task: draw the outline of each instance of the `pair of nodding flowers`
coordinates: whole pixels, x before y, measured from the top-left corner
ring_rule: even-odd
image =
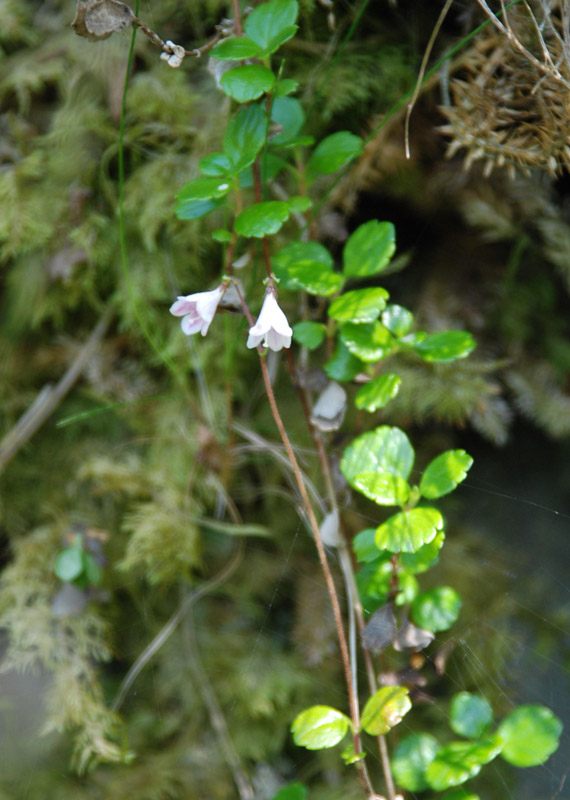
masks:
[[[270,285],[266,290],[265,297],[261,311],[255,324],[250,328],[247,343],[247,348],[255,348],[261,344],[271,350],[278,351],[284,347],[289,348],[291,344],[292,330],[284,313],[279,306],[276,299],[274,286]],[[206,335],[221,300],[227,288],[228,283],[223,283],[214,290],[192,294],[187,296],[179,296],[170,309],[170,313],[176,316],[182,316],[181,325],[183,333],[191,335],[201,332],[202,336]]]

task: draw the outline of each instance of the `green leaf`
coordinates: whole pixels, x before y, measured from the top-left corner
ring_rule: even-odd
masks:
[[[210,234],[214,240],[222,244],[230,243],[233,237],[231,233],[225,229],[217,229]]]
[[[274,94],[276,98],[277,98],[291,94],[297,91],[299,84],[296,80],[290,78],[286,78],[279,81],[275,88]]]
[[[389,222],[380,222],[376,220],[372,220],[358,227],[350,236],[345,246],[343,254],[343,272],[348,277],[366,277],[376,274],[386,267],[395,251],[395,230],[393,224]]]
[[[446,495],[455,489],[457,485],[463,481],[474,460],[463,450],[447,450],[430,462],[423,475],[419,487],[421,494],[428,499],[434,499]]]
[[[383,408],[389,401],[397,395],[401,382],[400,377],[394,373],[387,373],[374,379],[360,388],[356,394],[355,399],[355,404],[357,409],[363,409],[369,412],[373,412],[380,408]]]
[[[261,178],[262,184],[266,184],[271,181],[287,166],[287,162],[283,159],[271,153],[266,152],[260,156]],[[250,166],[239,174],[239,183],[241,188],[250,188],[254,186],[253,170]]]
[[[380,689],[365,703],[361,718],[361,727],[368,733],[375,736],[385,734],[393,727],[399,723],[412,706],[407,688],[399,686],[388,686]]]
[[[310,178],[318,174],[330,174],[336,171],[361,154],[363,146],[362,141],[359,137],[346,131],[340,131],[325,138],[316,147],[307,164],[307,173]]]
[[[223,204],[223,200],[212,199],[210,200],[189,200],[179,201],[175,208],[176,218],[184,220],[193,220],[204,216]]]
[[[443,531],[439,531],[436,535],[433,540],[423,545],[414,553],[400,553],[400,562],[401,566],[413,573],[422,573],[426,571],[437,562],[439,556],[439,552],[445,540],[445,535]]]
[[[261,51],[261,46],[245,36],[240,37],[233,37],[219,44],[210,52],[210,57],[220,60],[242,60],[256,57]]]
[[[293,325],[293,338],[300,344],[310,350],[315,350],[320,346],[324,339],[326,331],[326,326],[320,323],[309,321],[303,321]]]
[[[236,116],[232,119],[227,128],[224,138],[224,152],[231,162],[233,174],[238,173],[254,162],[265,141],[267,120],[265,112],[257,105],[252,104],[246,108],[241,108]]]
[[[293,36],[298,28],[294,25],[298,14],[298,3],[294,0],[271,0],[258,6],[247,18],[245,24],[245,32],[261,49],[263,56],[267,55],[273,52],[285,41]]]
[[[270,91],[274,85],[275,77],[272,71],[260,64],[252,64],[238,66],[224,73],[219,81],[224,92],[238,102],[243,103],[258,99],[261,95]]]
[[[306,800],[308,791],[305,785],[296,782],[287,785],[281,789],[273,796],[272,800]]]
[[[414,451],[408,437],[399,428],[388,426],[381,426],[372,431],[366,432],[355,439],[350,446],[345,449],[340,465],[341,472],[351,485],[356,477],[364,473],[377,471],[391,474],[407,480],[414,462]]]
[[[364,364],[356,356],[352,355],[341,340],[338,340],[334,353],[330,360],[324,365],[324,369],[329,378],[343,382],[348,382],[353,380],[364,368]]]
[[[563,726],[559,718],[555,716],[549,708],[541,705],[522,705],[503,719],[497,730],[497,735],[502,744],[502,757],[511,764],[520,767],[527,767],[534,766],[544,763],[553,752],[557,749]]]
[[[387,549],[395,553],[416,553],[422,545],[432,541],[439,530],[443,529],[443,519],[438,509],[422,507],[399,513],[391,517],[376,529],[376,543],[379,549]],[[427,628],[427,626],[421,624],[414,619],[418,627]]]
[[[427,335],[420,339],[411,342],[410,347],[427,362],[445,363],[467,357],[476,347],[475,341],[469,332],[454,330],[449,330]]]
[[[328,295],[333,294],[339,289],[343,281],[342,276],[333,271],[333,259],[327,249],[315,242],[292,242],[276,254],[273,259],[274,273],[284,287],[293,290],[304,290],[317,295],[324,294]]]
[[[297,135],[303,126],[305,119],[304,112],[300,103],[295,98],[285,97],[278,97],[274,100],[270,118],[284,129],[271,138],[271,145],[278,145],[283,144],[290,140]]]
[[[303,213],[311,207],[312,203],[311,199],[309,197],[300,195],[295,195],[288,198],[287,202],[292,212],[299,213]]]
[[[287,203],[279,201],[268,201],[257,203],[247,208],[239,214],[235,221],[235,231],[240,235],[248,237],[260,238],[277,233],[289,216],[289,207]]]
[[[224,196],[229,192],[231,185],[227,179],[218,177],[205,177],[194,180],[187,184],[180,190],[176,196],[178,201],[177,208],[186,201],[217,199]]]
[[[352,545],[357,561],[361,563],[367,563],[375,560],[381,555],[375,542],[375,537],[376,529],[370,528],[362,531],[353,538]]]
[[[389,304],[382,314],[382,322],[394,336],[400,337],[408,333],[413,323],[413,315],[407,308],[394,304]]]
[[[494,739],[490,739],[484,742],[477,743],[465,742],[452,742],[439,750],[433,761],[429,764],[426,770],[426,781],[431,788],[439,791],[459,785],[478,774],[482,766],[495,758],[501,750],[501,745]]]
[[[201,159],[198,166],[201,173],[207,176],[226,176],[231,172],[232,166],[231,162],[227,155],[223,153],[211,153]]]
[[[345,765],[350,765],[355,763],[365,758],[366,754],[362,751],[358,754],[355,753],[354,745],[351,741],[344,749],[340,754],[343,761]]]
[[[478,739],[493,721],[493,714],[491,706],[485,698],[465,691],[457,694],[452,699],[450,711],[450,725],[453,731],[459,735],[472,739]]]
[[[344,323],[340,332],[341,338],[349,351],[366,363],[374,363],[388,356],[393,351],[394,341],[388,330],[380,322],[376,321],[371,323]]]
[[[451,587],[439,586],[422,593],[415,599],[411,609],[411,616],[414,623],[420,628],[434,632],[446,630],[457,620],[462,604],[459,594]]]
[[[335,299],[331,304],[328,313],[331,318],[341,322],[366,323],[375,321],[379,316],[381,311],[385,308],[386,300],[389,296],[388,292],[380,287],[374,287],[350,291]]]
[[[83,572],[85,576],[87,584],[94,586],[98,585],[101,581],[102,577],[102,570],[95,560],[94,556],[90,553],[83,551]]]
[[[395,781],[398,785],[407,790],[414,792],[423,791],[429,787],[425,779],[425,771],[435,757],[440,746],[435,738],[427,734],[414,734],[403,739],[396,749],[392,758],[392,768]]]
[[[327,249],[319,243],[313,242],[308,242],[294,241],[284,247],[273,256],[273,266],[276,274],[282,282],[286,281],[288,268],[294,264],[306,261],[317,262],[325,266],[332,271],[334,264],[333,258]]]
[[[387,473],[377,472],[369,472],[357,475],[352,481],[352,485],[365,496],[380,505],[403,505],[408,499],[410,492],[410,486],[405,480],[398,476]]]
[[[317,750],[332,747],[342,740],[351,726],[351,721],[345,714],[331,707],[318,705],[308,708],[299,714],[293,722],[291,729],[295,743],[310,750]]]
[[[459,788],[445,795],[441,800],[480,800],[480,796],[470,791],[463,788]]]
[[[61,580],[67,582],[71,582],[80,576],[84,570],[83,551],[81,547],[74,546],[65,549],[58,554],[56,558],[54,570],[57,577]]]

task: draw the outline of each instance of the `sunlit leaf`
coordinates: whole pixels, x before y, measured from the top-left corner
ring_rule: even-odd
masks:
[[[463,450],[449,450],[441,454],[430,463],[423,474],[419,487],[421,494],[428,499],[434,499],[446,495],[455,489],[457,485],[463,481],[474,460]]]
[[[340,333],[341,338],[348,350],[366,363],[374,363],[388,356],[393,351],[394,341],[388,330],[380,322],[376,321],[369,323],[343,323]]]
[[[452,742],[448,745],[440,749],[433,760],[426,769],[426,780],[430,788],[440,791],[459,785],[478,774],[482,766],[495,758],[501,752],[501,744],[496,740],[492,738],[483,742],[474,743],[468,742]]]
[[[372,431],[366,432],[355,439],[345,450],[340,465],[341,472],[350,484],[359,475],[370,472],[384,472],[407,480],[414,462],[414,451],[408,437],[398,427],[381,426]]]
[[[345,246],[343,254],[343,271],[346,276],[353,277],[366,277],[376,274],[386,267],[395,251],[395,230],[392,223],[372,220],[358,227],[350,236]]]
[[[361,323],[372,322],[377,319],[384,308],[389,294],[381,286],[350,291],[335,299],[331,304],[328,311],[329,317],[338,321]]]
[[[220,79],[221,86],[225,93],[241,104],[257,99],[272,89],[276,78],[272,71],[260,64],[249,64],[238,66],[225,72]]]
[[[541,705],[523,705],[511,712],[500,724],[497,731],[497,735],[502,744],[502,757],[511,764],[520,767],[527,767],[534,766],[544,763],[553,752],[557,749],[563,726],[559,718],[555,716],[549,708]]]
[[[293,325],[293,338],[300,344],[310,350],[318,348],[323,341],[326,333],[326,326],[320,323],[309,321],[303,321]]]
[[[444,586],[438,586],[424,592],[417,597],[412,605],[411,614],[414,623],[424,629],[436,632],[449,629],[458,618],[462,604],[460,596],[452,587]]]
[[[361,727],[368,733],[375,736],[384,734],[401,721],[403,717],[411,708],[408,689],[400,686],[388,686],[380,689],[367,701],[362,712],[361,721]]]
[[[409,347],[426,361],[444,363],[467,357],[476,348],[476,343],[471,334],[465,331],[449,330],[410,339]]]
[[[235,221],[235,231],[240,235],[248,237],[260,238],[277,233],[289,216],[289,207],[287,203],[279,201],[268,201],[257,203],[247,208],[239,214]]]
[[[344,749],[340,754],[343,761],[345,765],[350,765],[355,763],[365,758],[366,754],[362,750],[360,753],[356,754],[354,747],[354,743],[350,742]]]
[[[435,738],[427,734],[414,734],[403,739],[396,749],[391,761],[394,778],[397,784],[407,790],[414,792],[423,791],[429,787],[425,778],[426,769],[433,760],[440,746]]]
[[[344,738],[351,724],[350,719],[343,713],[331,707],[318,705],[309,708],[298,714],[293,723],[291,729],[295,743],[310,750],[315,750],[333,747]]]
[[[376,529],[376,543],[379,549],[387,549],[396,553],[415,553],[425,544],[432,541],[439,530],[443,529],[443,519],[438,509],[421,507],[398,513],[390,518]],[[431,628],[414,619],[418,626],[431,630]]]
[[[59,553],[56,559],[54,570],[57,577],[61,580],[66,582],[70,582],[77,578],[83,573],[84,569],[83,553],[82,548],[73,546],[65,549]]]
[[[397,395],[401,382],[400,377],[394,373],[387,373],[374,379],[360,388],[356,394],[355,399],[356,408],[372,412],[384,407],[389,401]]]
[[[346,131],[340,131],[325,138],[316,147],[307,164],[307,172],[310,177],[319,174],[330,174],[336,171],[361,154],[363,145],[362,140],[357,136]]]
[[[493,713],[490,704],[484,697],[467,692],[460,692],[453,697],[450,709],[450,725],[453,731],[459,735],[472,739],[478,739],[493,721]]]
[[[229,181],[223,178],[215,177],[204,177],[191,181],[180,190],[176,196],[178,201],[177,208],[186,201],[217,199],[224,196],[229,192],[231,185]]]
[[[406,335],[409,331],[413,323],[413,314],[407,309],[399,305],[391,304],[386,307],[382,314],[382,322],[394,336],[400,337]]]
[[[408,499],[410,492],[410,486],[405,480],[398,476],[383,472],[375,471],[360,474],[354,477],[351,482],[355,489],[356,489],[365,496],[380,505],[403,505]]]
[[[439,556],[439,552],[444,542],[445,538],[444,532],[440,529],[433,540],[423,545],[414,553],[400,553],[400,564],[412,573],[423,573],[437,562]]]

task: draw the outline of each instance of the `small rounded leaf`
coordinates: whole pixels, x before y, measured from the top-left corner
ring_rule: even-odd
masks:
[[[406,434],[398,428],[389,426],[381,426],[372,431],[366,432],[355,439],[350,446],[345,449],[340,465],[341,472],[350,483],[358,476],[364,473],[377,471],[392,474],[406,480],[410,473],[414,459],[414,450]]]
[[[225,196],[229,191],[231,187],[230,182],[223,177],[203,177],[190,182],[179,191],[176,196],[179,206],[182,201],[189,201],[215,199]]]
[[[239,214],[235,221],[235,231],[242,236],[260,238],[277,233],[289,216],[289,207],[287,203],[279,201],[268,201],[255,204],[247,208]]]
[[[324,174],[330,174],[338,170],[350,161],[361,154],[363,144],[359,137],[346,131],[340,131],[325,138],[316,147],[307,164],[307,171],[309,175]]]
[[[341,340],[339,340],[332,357],[325,365],[324,369],[329,378],[339,381],[352,381],[364,368],[364,363],[349,351]]]
[[[386,304],[386,300],[389,296],[387,291],[380,287],[369,288],[350,291],[335,299],[331,304],[328,313],[331,318],[341,322],[349,322],[362,323],[376,321]]]
[[[414,600],[411,610],[411,615],[414,622],[418,627],[435,632],[449,629],[458,618],[462,604],[460,596],[452,587],[444,586],[439,586],[422,593]]]
[[[480,743],[462,742],[452,742],[439,750],[437,754],[426,770],[426,780],[430,788],[440,791],[459,785],[478,774],[482,766],[495,758],[501,752],[501,745],[496,739],[490,739]]]
[[[326,327],[321,323],[309,321],[303,321],[293,325],[293,338],[300,344],[310,350],[314,350],[320,346],[324,339],[326,331]]]
[[[399,305],[393,304],[389,304],[382,314],[382,322],[394,336],[400,337],[406,335],[410,330],[413,323],[413,314],[407,309]]]
[[[400,553],[400,564],[408,571],[414,573],[422,573],[426,571],[437,562],[439,556],[439,552],[445,540],[445,533],[441,529],[436,535],[433,540],[423,545],[414,553]]]
[[[421,494],[428,499],[434,499],[446,495],[455,489],[457,485],[463,481],[474,460],[462,449],[446,451],[434,459],[427,467],[422,477],[419,487]]]
[[[342,326],[340,334],[342,340],[351,352],[366,363],[374,363],[386,357],[393,351],[394,341],[388,330],[380,322],[376,321],[371,323],[358,324],[354,323],[346,323]]]
[[[295,743],[310,750],[317,750],[332,747],[342,740],[351,724],[350,719],[344,714],[336,709],[326,706],[313,706],[300,713],[293,722],[291,729]]]
[[[236,67],[224,73],[220,81],[221,86],[225,93],[240,103],[245,103],[261,97],[261,95],[270,91],[274,85],[275,79],[273,72],[262,65],[256,64],[237,66]]]
[[[525,705],[518,708],[507,716],[498,727],[497,734],[502,744],[502,757],[511,764],[521,767],[535,766],[544,763],[553,752],[557,749],[563,726],[559,718],[555,716],[549,708],[541,705]]]
[[[410,486],[406,481],[398,476],[376,471],[364,473],[357,476],[351,482],[355,489],[356,489],[365,496],[380,505],[403,505],[408,499],[410,492]]]
[[[270,0],[270,2],[263,3],[256,8],[248,15],[245,25],[245,31],[248,37],[258,44],[265,54],[273,52],[272,47],[275,41],[287,41],[283,37],[289,38],[294,35],[296,28],[295,23],[298,13],[298,4],[296,0]]]
[[[247,37],[233,37],[219,44],[210,52],[210,57],[221,60],[242,60],[256,57],[261,50],[260,46]]]
[[[83,550],[79,547],[69,547],[59,553],[55,562],[55,574],[61,580],[67,582],[71,582],[80,576],[84,570]]]
[[[396,749],[392,758],[392,769],[396,783],[405,789],[414,792],[423,791],[429,787],[425,779],[425,771],[434,758],[440,746],[435,738],[427,734],[414,734],[403,739]]]
[[[454,696],[451,704],[450,715],[450,725],[453,731],[459,735],[472,739],[477,739],[491,725],[493,718],[493,714],[491,706],[485,698],[468,692],[460,692]]]
[[[443,518],[436,508],[422,507],[399,513],[391,517],[387,521],[377,528],[375,540],[378,548],[382,550],[387,549],[394,553],[415,553],[424,545],[434,539],[438,531],[443,528]],[[414,619],[418,626],[432,630],[429,626],[424,625]]]
[[[394,373],[387,373],[374,379],[360,388],[356,394],[355,399],[356,408],[365,410],[371,413],[384,406],[397,395],[401,382],[400,376]]]
[[[380,222],[376,220],[372,220],[358,227],[348,239],[343,252],[344,274],[351,277],[366,277],[376,274],[386,267],[395,251],[395,230],[393,224],[389,222]]]
[[[271,138],[272,145],[282,145],[293,139],[299,132],[304,124],[305,118],[303,109],[299,101],[294,98],[286,97],[279,97],[274,100],[271,112],[271,119],[283,129]],[[277,86],[281,86],[286,82],[282,81]]]
[[[230,159],[223,153],[211,153],[201,159],[198,166],[201,173],[206,176],[224,176],[231,172],[232,165]]]
[[[362,531],[354,537],[352,544],[355,555],[358,562],[363,563],[371,562],[378,558],[380,554],[375,542],[375,537],[376,529],[370,528]]]
[[[239,110],[238,114],[232,119],[227,128],[224,138],[224,152],[230,161],[233,174],[240,172],[252,163],[265,142],[267,117],[259,105],[252,104]]]
[[[385,734],[393,727],[399,723],[412,706],[407,688],[398,686],[389,686],[382,688],[369,698],[364,707],[361,718],[361,727],[368,733],[375,736]]]
[[[295,782],[283,787],[273,796],[272,800],[306,800],[308,791],[305,785]]]
[[[445,363],[466,357],[476,348],[476,343],[471,334],[465,331],[449,330],[427,335],[422,338],[418,337],[416,341],[411,344],[411,348],[426,361],[431,362]]]

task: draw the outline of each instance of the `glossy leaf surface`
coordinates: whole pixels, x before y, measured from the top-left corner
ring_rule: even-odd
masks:
[[[380,505],[404,505],[408,498],[410,493],[410,486],[405,480],[398,476],[387,473],[375,471],[366,473],[359,474],[353,479],[352,484],[360,493]]]
[[[403,717],[411,708],[408,689],[400,686],[388,686],[380,689],[367,701],[363,709],[361,719],[361,728],[373,736],[385,734],[401,721]]]
[[[256,57],[261,51],[262,47],[246,36],[240,37],[233,37],[219,44],[210,52],[210,57],[221,60],[242,60]]]
[[[420,492],[425,497],[429,499],[439,498],[453,491],[459,483],[463,481],[474,460],[462,449],[446,451],[434,459],[425,470],[419,485]]]
[[[271,119],[282,127],[282,131],[272,137],[270,142],[274,145],[279,145],[284,144],[295,137],[299,132],[303,126],[305,118],[303,109],[299,101],[294,98],[284,97],[275,98],[271,113]]]
[[[379,471],[391,474],[407,480],[414,462],[414,451],[408,437],[399,428],[388,426],[381,426],[372,431],[366,432],[355,439],[350,446],[345,449],[340,465],[341,472],[350,484],[360,474]]]
[[[288,218],[290,210],[287,203],[279,201],[268,201],[255,204],[247,208],[239,214],[235,221],[235,231],[240,235],[248,237],[260,238],[277,233]]]
[[[223,153],[211,153],[200,160],[199,165],[199,169],[202,174],[206,176],[224,176],[230,173],[232,169],[232,164],[228,156]]]
[[[397,514],[391,517],[387,521],[377,528],[376,535],[376,543],[379,549],[386,549],[396,553],[415,553],[424,545],[434,539],[438,531],[443,528],[443,519],[438,509],[421,507]],[[432,629],[422,624],[414,618],[414,622],[421,628]]]
[[[493,712],[489,703],[484,697],[467,692],[460,692],[453,697],[450,709],[450,725],[453,731],[459,735],[472,739],[478,739],[493,721]]]
[[[445,534],[441,529],[431,541],[423,545],[414,553],[400,553],[400,564],[412,573],[423,573],[437,562],[439,556],[439,552],[445,540]]]
[[[251,105],[240,109],[237,115],[232,119],[227,128],[224,138],[224,151],[232,165],[232,169],[234,173],[240,172],[253,162],[264,144],[266,135],[266,113],[257,105]]]
[[[467,357],[476,347],[475,339],[466,331],[450,330],[427,335],[412,342],[410,347],[427,362],[445,363]]]
[[[366,363],[374,363],[388,356],[392,351],[394,342],[390,333],[380,322],[376,322],[359,324],[347,322],[342,326],[340,334],[343,342],[352,353]]]
[[[422,593],[417,597],[412,605],[411,614],[413,621],[418,627],[435,632],[449,629],[458,618],[462,604],[460,596],[452,587],[444,586],[439,586]]]
[[[291,729],[295,743],[310,750],[315,750],[333,747],[343,739],[351,725],[350,719],[344,714],[336,709],[326,706],[313,706],[300,713],[293,722]]]
[[[357,561],[361,563],[366,563],[371,562],[379,557],[380,552],[375,542],[375,538],[376,528],[369,528],[358,533],[354,538],[352,542],[353,550],[355,554]]]
[[[325,364],[324,369],[329,378],[340,381],[351,381],[363,370],[364,366],[363,362],[351,353],[340,339],[337,343],[334,353],[330,360]]]
[[[382,322],[394,336],[405,336],[409,331],[413,323],[413,314],[407,309],[399,305],[393,304],[389,304],[382,314]]]
[[[439,750],[434,759],[426,769],[426,781],[431,788],[440,791],[459,785],[478,774],[482,766],[495,758],[501,752],[501,745],[495,739],[490,739],[484,742],[477,743],[465,742],[453,742]]]
[[[544,763],[557,748],[562,730],[562,723],[549,708],[541,705],[523,705],[511,712],[500,724],[497,731],[497,735],[502,743],[502,757],[511,764],[520,767],[527,767],[534,766]]]
[[[429,788],[425,778],[426,769],[433,760],[440,746],[436,739],[432,736],[427,734],[414,734],[403,739],[396,749],[392,758],[392,769],[396,783],[405,789],[414,792],[423,791]]]
[[[375,321],[385,307],[389,292],[380,287],[369,288],[350,291],[335,299],[331,304],[328,311],[329,317],[341,322],[367,323]]]
[[[386,267],[395,251],[395,230],[392,223],[372,220],[358,227],[348,239],[343,252],[343,273],[349,277],[367,277],[378,273]]]
[[[190,182],[180,190],[176,196],[178,201],[177,207],[186,201],[207,200],[214,198],[216,199],[224,196],[229,192],[231,185],[227,179],[215,177],[203,177]]]
[[[401,382],[400,377],[394,373],[387,373],[374,379],[360,388],[355,397],[355,404],[357,409],[363,409],[371,413],[384,406],[393,398],[397,395]]]

